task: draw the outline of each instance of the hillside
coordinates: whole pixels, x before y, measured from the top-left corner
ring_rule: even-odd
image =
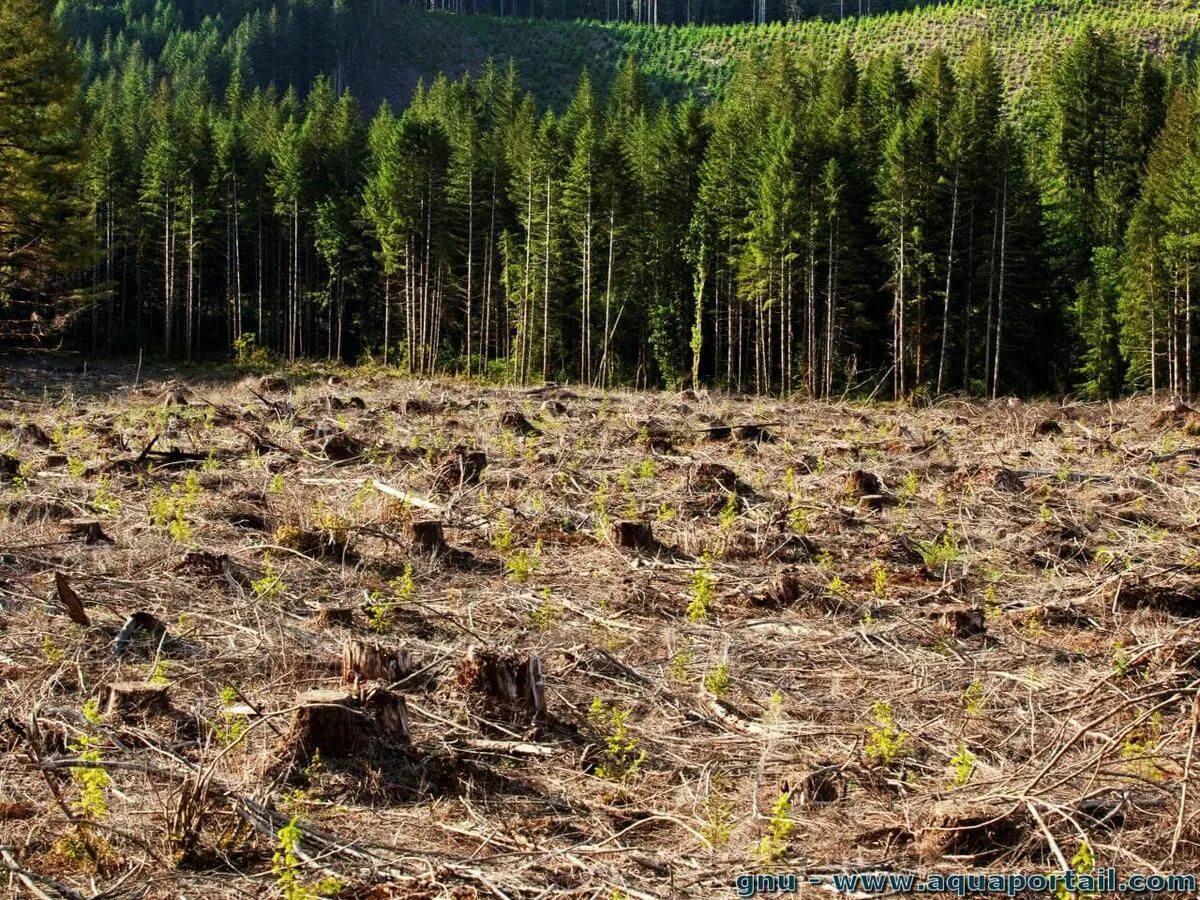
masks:
[[[167,370],[101,366],[82,378],[44,358],[4,361],[5,411],[22,473],[9,487],[0,561],[0,862],[34,896],[441,898],[730,898],[737,872],[784,871],[826,886],[846,872],[1032,874],[1115,866],[1122,874],[1197,871],[1197,793],[1190,789],[1197,697],[1196,461],[1186,448],[1196,417],[1163,417],[1145,400],[1079,406],[950,403],[916,412],[902,405],[800,404],[688,394],[507,390],[335,370],[290,371],[285,379],[164,381]]]
[[[1010,90],[1021,89],[1041,63],[1083,27],[1110,28],[1120,41],[1166,56],[1182,52],[1195,55],[1200,29],[1200,2],[1157,0],[1015,0],[961,0],[955,3],[838,22],[814,20],[761,26],[650,27],[627,24],[538,21],[421,12],[407,5],[389,6],[368,21],[350,63],[350,83],[371,109],[381,98],[405,102],[419,79],[429,82],[440,72],[453,78],[478,68],[488,59],[516,61],[524,86],[543,102],[561,107],[571,94],[580,70],[586,66],[603,85],[625,56],[636,55],[650,81],[662,95],[676,100],[688,94],[721,95],[740,59],[768,54],[779,44],[799,54],[809,50],[825,56],[844,43],[862,60],[890,50],[915,63],[933,47],[944,47],[952,58],[959,58],[974,41],[986,35],[998,55]]]

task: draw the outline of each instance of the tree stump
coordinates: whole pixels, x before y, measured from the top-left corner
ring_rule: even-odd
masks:
[[[358,641],[349,641],[343,645],[342,670],[342,679],[348,683],[376,680],[391,683],[403,680],[419,668],[408,651],[396,648],[385,648],[376,643],[370,643]]]
[[[539,430],[530,423],[522,413],[517,410],[507,410],[502,415],[500,419],[500,425],[502,429],[512,431],[522,435],[527,435],[535,433]]]
[[[434,486],[436,490],[446,491],[474,485],[479,483],[483,471],[487,465],[487,455],[481,451],[469,451],[459,448],[441,464],[434,476]]]
[[[82,540],[84,544],[91,545],[99,543],[113,543],[112,539],[104,532],[99,521],[91,519],[73,519],[63,521],[60,526],[68,540]]]
[[[449,549],[444,537],[443,526],[441,520],[427,519],[415,520],[411,522],[412,543],[414,551],[424,555],[434,557],[445,554]]]
[[[171,711],[166,685],[150,682],[130,681],[128,682],[113,682],[106,685],[103,692],[103,704],[106,715],[122,717],[134,714],[165,713]]]
[[[738,481],[734,472],[725,466],[710,462],[703,462],[698,465],[694,471],[691,484],[699,490],[721,490],[734,493],[738,487]]]
[[[120,657],[124,655],[133,640],[141,635],[145,636],[149,645],[157,647],[166,639],[167,630],[164,624],[153,614],[145,611],[137,611],[129,616],[114,639],[114,655]]]
[[[883,495],[883,488],[880,479],[873,473],[863,470],[855,470],[847,477],[847,491],[858,498],[862,498]]]
[[[302,757],[310,757],[317,749],[325,757],[343,757],[360,748],[363,742],[363,722],[352,694],[341,690],[311,690],[297,696],[297,704],[286,740]]]
[[[762,443],[771,443],[776,440],[775,436],[763,426],[755,424],[749,424],[734,427],[734,436],[739,440],[745,441],[757,444]]]
[[[651,523],[648,521],[632,520],[615,521],[612,526],[612,537],[617,546],[628,549],[645,550],[655,549],[656,542],[653,536]]]
[[[363,707],[378,735],[389,742],[407,744],[411,741],[411,735],[405,700],[401,695],[381,687],[369,690],[363,699]]]
[[[353,623],[353,612],[351,608],[324,606],[318,612],[316,620],[318,625],[323,628],[340,627],[351,627]]]
[[[944,632],[959,638],[964,638],[986,633],[986,619],[984,610],[980,607],[956,607],[941,610],[938,622],[939,628]]]
[[[536,655],[523,660],[513,655],[503,655],[494,651],[483,651],[471,646],[459,667],[457,684],[474,694],[498,701],[517,717],[538,720],[545,716],[546,710],[542,664]]]

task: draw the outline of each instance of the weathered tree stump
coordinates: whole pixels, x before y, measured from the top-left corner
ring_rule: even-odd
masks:
[[[308,758],[317,750],[325,757],[343,757],[357,750],[363,743],[363,720],[352,694],[341,690],[311,690],[299,695],[286,741],[302,757]]]
[[[505,411],[501,416],[500,421],[500,425],[502,429],[512,431],[522,435],[527,435],[535,433],[539,430],[527,420],[527,419],[520,411],[513,409]]]
[[[145,637],[147,645],[157,647],[166,639],[167,630],[164,624],[151,613],[144,611],[137,611],[129,616],[114,639],[114,655],[121,658],[129,648],[131,642],[140,637]]]
[[[796,602],[802,594],[804,586],[800,579],[793,573],[782,573],[770,581],[763,591],[753,598],[754,605],[761,607],[778,608],[789,606]]]
[[[52,442],[49,436],[41,427],[34,423],[24,423],[13,426],[12,437],[17,444],[44,447],[50,446]]]
[[[721,421],[717,420],[710,427],[705,430],[707,440],[717,442],[722,442],[730,440],[733,432],[730,426]]]
[[[734,436],[739,440],[755,443],[773,443],[777,438],[768,429],[763,426],[755,424],[746,424],[734,428]]]
[[[992,860],[1028,840],[1031,822],[1023,806],[1007,807],[996,804],[987,805],[960,801],[948,800],[937,803],[916,831],[915,850],[920,859],[931,862],[946,856],[968,856],[980,861]]]
[[[881,496],[883,492],[883,487],[879,478],[873,473],[863,470],[855,470],[847,477],[847,491],[854,496],[860,498],[872,496]]]
[[[340,431],[324,440],[322,447],[323,454],[330,460],[343,462],[358,459],[366,451],[364,442],[345,431]]]
[[[1057,421],[1051,419],[1047,419],[1037,423],[1033,431],[1033,437],[1042,437],[1054,435],[1060,435],[1064,432],[1061,426]]]
[[[81,540],[88,545],[93,545],[99,543],[113,543],[112,539],[104,532],[99,521],[91,519],[69,519],[60,523],[60,527],[68,540]]]
[[[362,701],[363,708],[378,735],[389,742],[406,744],[410,742],[411,735],[405,700],[401,695],[381,687],[377,687],[368,691]]]
[[[617,546],[628,549],[645,550],[654,549],[657,545],[652,532],[652,526],[649,521],[631,520],[622,520],[612,523],[612,537]]]
[[[710,462],[703,462],[698,465],[694,471],[691,480],[692,486],[700,490],[721,490],[731,492],[736,491],[738,487],[737,477],[733,471],[722,465]]]
[[[450,549],[445,540],[442,521],[433,519],[412,520],[410,527],[412,535],[412,545],[415,552],[428,556],[434,557],[445,554]]]
[[[523,660],[513,655],[504,655],[494,651],[483,651],[471,646],[460,665],[457,678],[459,686],[478,696],[497,701],[518,717],[536,720],[543,718],[546,712],[542,666],[538,656],[531,656]]]
[[[540,409],[543,414],[558,417],[566,414],[567,408],[565,404],[556,399],[547,399],[540,405]]]
[[[170,711],[170,704],[166,685],[150,682],[136,681],[114,682],[105,685],[103,693],[103,704],[106,715],[123,717],[135,714],[166,713]]]
[[[964,638],[986,633],[986,619],[984,610],[980,607],[953,607],[941,610],[938,619],[938,626],[941,631],[959,638]]]
[[[290,391],[291,387],[286,378],[278,375],[266,375],[259,379],[257,386],[258,390],[262,393],[285,393]]]
[[[378,644],[359,641],[349,641],[343,645],[342,670],[342,679],[348,683],[376,680],[391,683],[399,682],[419,669],[409,652],[399,648],[385,648]]]
[[[317,624],[322,628],[341,627],[351,627],[353,623],[353,608],[322,606],[318,612],[316,619]]]
[[[434,476],[434,486],[436,490],[446,491],[474,485],[479,483],[483,471],[487,465],[487,455],[481,451],[470,451],[459,448],[440,465]]]

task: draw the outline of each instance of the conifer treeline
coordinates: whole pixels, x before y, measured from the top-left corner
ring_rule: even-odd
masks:
[[[896,56],[879,56],[861,69],[847,51],[825,61],[784,54],[742,69],[725,99],[710,106],[653,104],[634,62],[623,65],[606,96],[598,96],[586,74],[564,112],[539,111],[509,67],[419,90],[406,109],[363,118],[354,99],[319,76],[305,96],[247,86],[236,66],[223,96],[211,96],[202,78],[157,81],[136,56],[88,90],[88,188],[103,246],[91,283],[112,288],[85,320],[95,349],[118,352],[143,347],[179,358],[230,352],[244,334],[285,355],[354,359],[368,353],[416,372],[446,371],[609,384],[678,384],[690,379],[749,390],[828,396],[845,390],[1023,392],[1084,387],[1100,395],[1143,386],[1186,393],[1194,383],[1192,294],[1200,248],[1200,112],[1193,80],[1090,30],[1079,37],[1017,107],[1005,100],[993,54],[981,43],[956,67],[935,50],[911,73]]]

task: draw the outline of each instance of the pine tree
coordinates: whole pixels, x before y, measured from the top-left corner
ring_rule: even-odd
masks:
[[[0,301],[43,296],[55,290],[57,277],[90,257],[91,233],[80,189],[83,144],[77,99],[79,67],[52,20],[52,4],[47,0],[6,0],[0,7]]]

